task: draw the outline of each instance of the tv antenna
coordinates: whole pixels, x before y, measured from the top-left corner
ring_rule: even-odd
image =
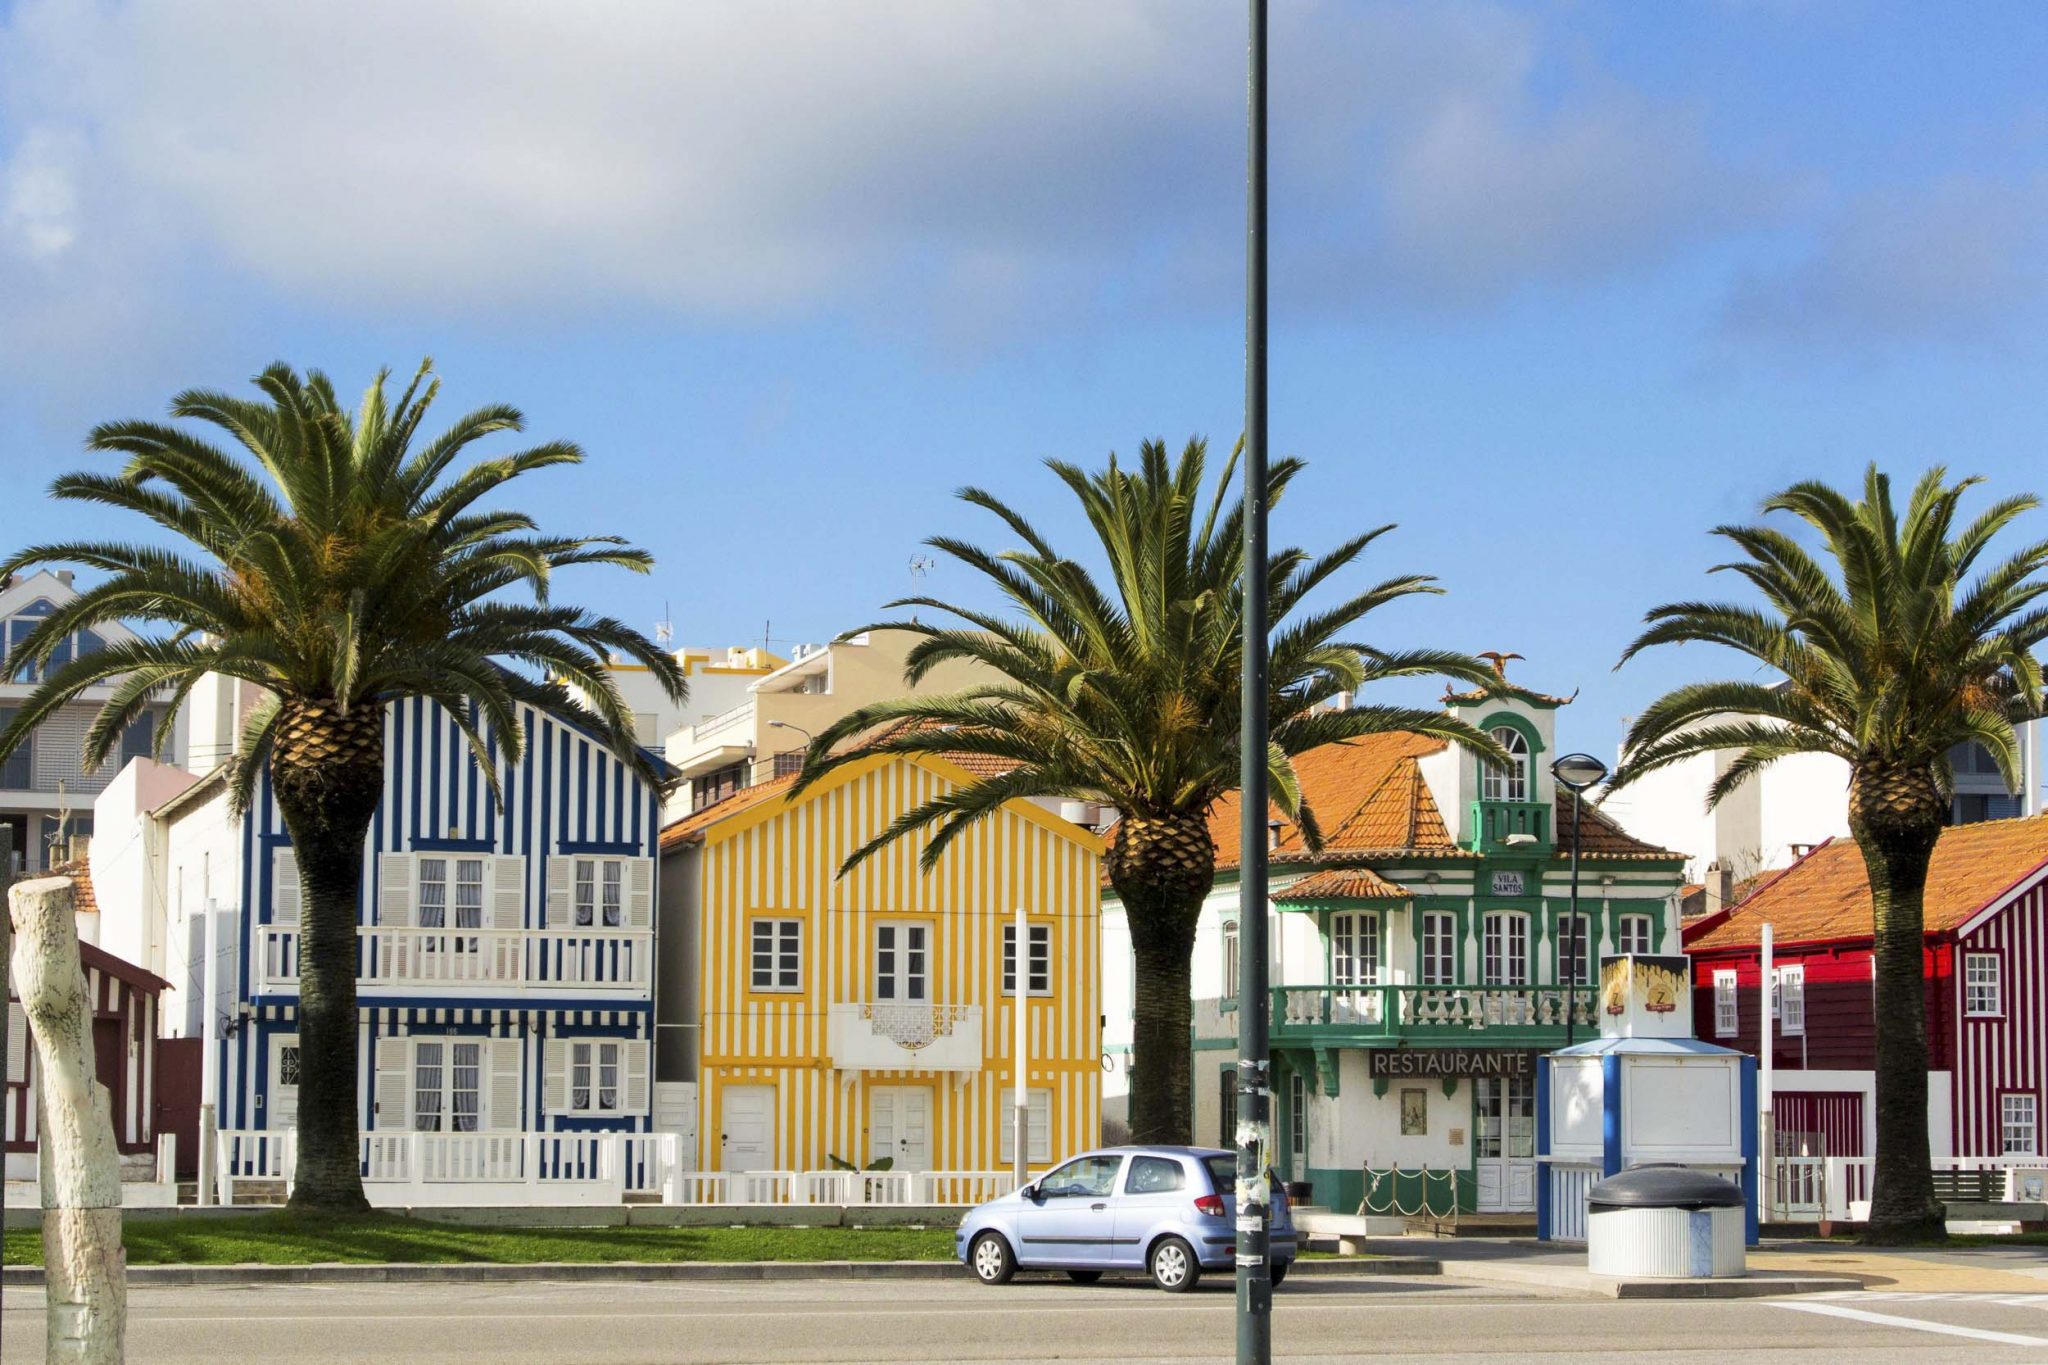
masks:
[[[655,624],[655,641],[666,649],[672,642],[674,637],[674,628],[670,612],[670,605],[665,600],[663,618]]]

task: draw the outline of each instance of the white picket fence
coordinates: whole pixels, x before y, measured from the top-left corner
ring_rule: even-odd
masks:
[[[686,1169],[684,1140],[675,1133],[404,1133],[366,1133],[361,1140],[364,1191],[374,1206],[603,1205],[635,1200],[681,1205],[914,1207],[936,1205],[969,1206],[998,1197],[1014,1187],[1009,1171],[813,1171],[701,1172]],[[216,1175],[221,1201],[232,1203],[236,1182],[282,1183],[288,1192],[296,1162],[295,1130],[224,1130],[218,1135]]]
[[[1825,1219],[1846,1222],[1860,1222],[1868,1219],[1874,1168],[1874,1158],[1781,1156],[1770,1162],[1770,1180],[1761,1194],[1765,1218],[1798,1221]],[[1935,1158],[1932,1163],[1934,1171],[2007,1171],[2016,1164],[2012,1157]]]

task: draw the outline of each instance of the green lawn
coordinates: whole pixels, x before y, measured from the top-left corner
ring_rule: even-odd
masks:
[[[124,1232],[129,1264],[300,1264],[320,1262],[424,1262],[435,1263],[827,1261],[946,1260],[952,1256],[952,1229],[854,1228],[473,1228],[384,1215],[343,1218],[312,1218],[280,1212],[231,1218],[129,1219]],[[40,1232],[35,1229],[8,1229],[3,1237],[6,1264],[41,1264]]]

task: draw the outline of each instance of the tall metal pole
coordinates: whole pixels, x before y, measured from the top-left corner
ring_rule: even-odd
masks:
[[[1013,1173],[1014,1187],[1020,1189],[1028,1182],[1029,1093],[1028,1089],[1029,1045],[1029,974],[1028,925],[1024,906],[1020,903],[1015,907],[1013,968],[1014,996],[1013,1097],[1014,1101]]]
[[[1270,1171],[1271,1148],[1267,918],[1267,515],[1267,99],[1267,0],[1250,0],[1246,334],[1246,392],[1244,478],[1244,597],[1241,706],[1240,975],[1237,1120],[1236,1231],[1236,1359],[1240,1365],[1266,1365],[1271,1360]]]
[[[1573,789],[1574,800],[1570,878],[1568,931],[1566,936],[1565,997],[1566,1004],[1567,1048],[1574,1044],[1578,978],[1581,973],[1579,898],[1581,813],[1582,797],[1578,789]]]

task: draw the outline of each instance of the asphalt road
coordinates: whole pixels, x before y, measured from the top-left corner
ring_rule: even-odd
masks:
[[[130,1360],[158,1365],[224,1365],[228,1362],[604,1362],[682,1362],[1193,1361],[1231,1358],[1234,1300],[1221,1279],[1190,1296],[1171,1297],[1133,1283],[1082,1287],[1031,1277],[999,1291],[963,1281],[737,1283],[641,1286],[567,1284],[136,1289],[131,1296]],[[1523,1295],[1445,1280],[1298,1282],[1281,1291],[1275,1322],[1276,1357],[1291,1360],[1521,1360],[1820,1361],[2048,1360],[2048,1295],[1885,1295],[1714,1302],[1623,1302]],[[0,1353],[10,1365],[42,1359],[42,1294],[14,1289],[0,1306]]]

